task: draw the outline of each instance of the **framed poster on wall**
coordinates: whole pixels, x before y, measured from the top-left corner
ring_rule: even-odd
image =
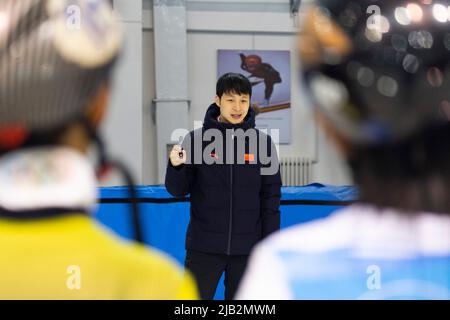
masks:
[[[269,135],[273,129],[279,129],[279,143],[288,145],[291,141],[291,94],[290,90],[291,86],[290,67],[290,51],[248,50],[218,50],[218,77],[229,72],[241,73],[248,78],[252,85],[253,89],[252,104],[254,104],[257,110],[256,125],[258,129],[266,129]]]

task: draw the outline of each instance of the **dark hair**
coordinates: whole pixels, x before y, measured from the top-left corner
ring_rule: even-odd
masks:
[[[252,86],[250,82],[244,75],[236,73],[226,73],[219,78],[217,82],[216,89],[216,94],[220,99],[223,94],[229,93],[233,93],[242,95],[243,94],[248,94],[251,98],[252,94]]]
[[[360,191],[360,201],[382,207],[392,207],[408,212],[427,212],[450,213],[450,125],[429,129],[405,141],[389,145],[375,146],[353,146],[349,162],[353,172],[354,180]]]

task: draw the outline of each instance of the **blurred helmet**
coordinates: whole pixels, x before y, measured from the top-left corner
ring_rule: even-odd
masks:
[[[438,0],[421,0],[399,1],[381,0],[375,1],[319,0],[307,10],[301,35],[300,48],[303,66],[303,74],[315,105],[323,114],[349,142],[356,144],[380,144],[396,142],[405,139],[430,127],[450,124],[450,1]]]
[[[104,0],[0,0],[0,149],[16,148],[30,135],[62,128],[82,116],[96,92],[109,78],[110,72],[120,50],[122,42],[122,31],[109,2]]]

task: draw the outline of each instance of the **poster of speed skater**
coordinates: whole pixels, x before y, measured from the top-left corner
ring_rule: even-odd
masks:
[[[218,50],[218,77],[228,72],[233,72],[240,73],[247,77],[251,83],[253,91],[252,100],[252,104],[257,111],[256,124],[258,129],[267,129],[268,134],[275,133],[274,129],[278,129],[279,139],[279,143],[286,144],[290,143],[291,137],[291,98],[290,51],[256,50]]]

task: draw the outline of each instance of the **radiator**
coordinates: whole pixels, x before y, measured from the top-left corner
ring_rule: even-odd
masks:
[[[313,160],[309,158],[295,157],[282,157],[280,160],[280,167],[283,186],[299,186],[306,185],[312,182],[312,170]]]

